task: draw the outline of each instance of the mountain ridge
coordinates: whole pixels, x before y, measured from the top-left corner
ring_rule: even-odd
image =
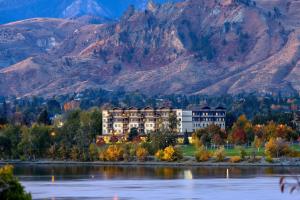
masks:
[[[72,18],[85,15],[89,15],[107,18],[114,20],[118,19],[128,7],[130,5],[134,5],[138,9],[143,10],[146,5],[148,0],[117,0],[113,1],[109,0],[50,0],[52,1],[44,0],[2,0],[0,3],[0,24],[21,20],[32,18]],[[179,0],[154,0],[158,3],[173,2]]]
[[[183,2],[148,7],[144,12],[130,7],[119,20],[111,23],[97,24],[90,24],[75,20],[55,19],[34,19],[2,25],[0,29],[0,48],[0,63],[5,68],[0,70],[0,95],[11,95],[22,96],[35,95],[50,96],[78,92],[90,88],[101,88],[109,90],[139,91],[148,95],[171,94],[208,94],[212,95],[235,94],[246,92],[291,94],[298,93],[300,89],[299,40],[300,26],[296,19],[300,17],[297,11],[300,6],[299,2],[295,0],[288,3],[277,1],[269,2],[264,0],[254,1],[238,1],[224,0],[216,1],[194,0],[187,0]],[[17,44],[19,48],[13,48]]]

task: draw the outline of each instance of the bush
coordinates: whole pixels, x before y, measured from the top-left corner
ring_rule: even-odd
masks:
[[[130,161],[134,159],[136,152],[136,145],[132,143],[124,143],[123,145],[122,143],[123,155],[123,159],[127,161]]]
[[[224,147],[221,147],[214,152],[214,157],[217,162],[221,162],[224,161],[226,156]]]
[[[98,155],[99,160],[104,161],[105,161],[106,149],[105,148],[101,148],[100,150],[99,148]]]
[[[155,154],[155,150],[151,144],[152,143],[147,142],[143,142],[139,145],[142,147],[146,149],[150,155],[154,155]]]
[[[174,146],[170,146],[168,147],[167,147],[163,150],[164,151],[160,150],[155,154],[155,157],[159,160],[167,161],[170,162],[182,159],[183,157],[182,152],[177,148],[172,147]]]
[[[211,156],[209,151],[206,150],[204,146],[201,146],[198,150],[195,155],[196,160],[199,162],[204,162],[209,160]]]
[[[199,138],[196,133],[193,133],[192,138],[193,144],[194,144],[196,148],[201,148],[199,147],[203,146],[203,143]]]
[[[237,147],[236,147],[239,153],[239,157],[243,160],[245,160],[245,159],[247,155],[247,153],[244,147],[240,146],[239,146]]]
[[[289,157],[298,158],[300,157],[300,152],[295,150],[290,150],[290,152],[288,154]]]
[[[270,156],[266,156],[265,160],[270,163],[273,163],[274,162],[272,157]]]
[[[230,162],[233,163],[237,163],[242,161],[242,158],[239,156],[234,156],[230,158]]]
[[[97,139],[96,143],[98,146],[102,146],[106,144],[105,140],[103,140],[105,139],[101,137]]]
[[[158,160],[163,160],[164,155],[164,151],[162,150],[158,150],[155,154],[155,158]]]
[[[17,178],[14,177],[13,172],[13,168],[11,165],[7,165],[1,168],[0,169],[0,181],[1,179],[0,186],[0,199],[7,200],[15,200],[13,199],[20,200],[30,200],[32,199],[30,194],[26,193],[24,189],[17,179]]]
[[[105,150],[100,152],[99,155],[100,160],[109,161],[118,161],[123,160],[123,155],[124,151],[122,147],[118,145],[111,145]]]
[[[136,151],[136,156],[139,161],[145,161],[146,160],[149,153],[148,152],[145,148],[139,147]]]
[[[280,138],[276,139],[275,138],[271,138],[265,145],[265,152],[266,156],[272,157],[272,158],[276,157],[285,156],[289,154],[291,150],[289,147],[288,143],[284,141],[284,140]]]
[[[119,140],[117,136],[113,135],[110,137],[110,141],[108,142],[115,144],[113,143],[117,143]]]

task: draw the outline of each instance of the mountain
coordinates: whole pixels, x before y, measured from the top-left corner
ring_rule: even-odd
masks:
[[[80,17],[85,15],[92,16],[96,16],[105,18],[116,19],[123,14],[123,13],[130,5],[134,5],[137,9],[144,9],[146,5],[148,0],[50,0],[52,1],[46,0],[0,0],[0,24],[21,20],[32,18],[38,18],[42,17],[51,18],[69,18]],[[174,2],[179,0],[155,0],[156,3]]]
[[[76,20],[56,19],[32,19],[7,24],[0,26],[0,63],[4,68],[0,70],[0,95],[14,95],[18,96],[35,95],[50,96],[81,91],[88,88],[100,88],[112,90],[140,91],[148,95],[165,94],[207,94],[216,95],[229,93],[234,94],[245,92],[292,94],[300,91],[299,33],[300,1],[292,0],[288,2],[260,0],[253,1],[247,0],[220,0],[216,1],[198,0],[187,0],[182,2],[159,5],[153,3],[146,5],[147,9],[143,11],[129,7],[122,17],[116,22],[104,24],[88,24]]]

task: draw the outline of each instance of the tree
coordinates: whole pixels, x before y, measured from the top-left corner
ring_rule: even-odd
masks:
[[[185,131],[184,135],[184,139],[183,144],[185,145],[189,145],[189,136],[187,131]]]
[[[197,129],[195,135],[201,140],[202,144],[206,145],[217,144],[215,145],[220,145],[224,143],[224,140],[226,137],[225,131],[224,133],[219,126],[212,124],[205,128],[201,129]]]
[[[51,123],[51,121],[49,117],[48,111],[45,109],[39,114],[37,121],[38,124],[50,125]]]
[[[10,153],[12,153],[8,156],[11,156],[13,158],[18,158],[19,154],[17,148],[18,144],[21,140],[21,128],[20,126],[8,125],[10,126],[6,126],[2,131],[1,135],[8,139],[10,141],[11,147],[12,147]]]
[[[91,124],[92,130],[91,137],[93,137],[95,139],[97,135],[102,135],[102,114],[101,110],[97,109],[93,109],[91,112]]]
[[[287,142],[280,138],[274,139],[276,138],[271,138],[265,145],[265,152],[267,156],[273,157],[277,157],[287,155],[290,151],[289,146]]]
[[[0,199],[7,200],[30,200],[32,199],[30,194],[25,192],[24,188],[22,186],[19,182],[17,178],[13,176],[13,167],[9,165],[3,166],[5,167],[0,168]]]
[[[231,131],[231,136],[232,142],[234,142],[236,144],[245,144],[245,143],[253,141],[254,137],[254,133],[252,124],[251,123],[247,118],[245,115],[241,115],[234,124]]]
[[[47,101],[47,110],[53,115],[62,113],[61,112],[61,107],[60,103],[56,100],[55,99],[51,99]]]
[[[276,124],[272,121],[270,122],[264,127],[263,134],[263,140],[265,141],[269,141],[271,137],[272,138],[275,138],[277,135],[277,128]]]
[[[169,128],[171,132],[176,133],[178,132],[178,124],[180,123],[177,118],[176,114],[172,113],[171,113],[169,117]]]
[[[93,143],[89,145],[89,156],[91,161],[95,161],[97,159],[98,155],[97,145]]]
[[[260,150],[261,145],[262,147],[262,139],[256,136],[253,142],[253,146],[257,149],[258,153]]]
[[[150,134],[150,138],[151,144],[153,148],[153,149],[156,153],[157,150],[164,149],[169,146],[174,146],[176,143],[176,136],[175,134],[170,132],[167,130],[161,130]]]
[[[128,136],[127,140],[129,141],[133,141],[138,135],[138,129],[134,127],[135,128],[131,128],[129,133]]]
[[[51,132],[50,128],[44,125],[34,125],[30,128],[29,129],[29,133],[31,138],[32,146],[32,152],[34,157],[38,157],[42,158],[47,156],[48,150],[50,148],[51,144],[51,140],[50,136]]]
[[[228,112],[226,115],[226,120],[225,118],[226,122],[226,130],[229,130],[231,127],[232,129],[232,127],[234,123],[237,119],[237,118],[232,112]]]
[[[11,154],[12,145],[10,139],[7,137],[3,135],[0,135],[0,158],[5,158],[3,159],[9,158],[9,157]]]

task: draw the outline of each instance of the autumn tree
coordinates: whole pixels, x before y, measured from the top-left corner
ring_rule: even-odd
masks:
[[[238,144],[244,144],[248,142],[253,141],[254,137],[252,124],[251,123],[247,118],[245,115],[241,115],[234,124],[231,131],[231,138],[233,143]]]

